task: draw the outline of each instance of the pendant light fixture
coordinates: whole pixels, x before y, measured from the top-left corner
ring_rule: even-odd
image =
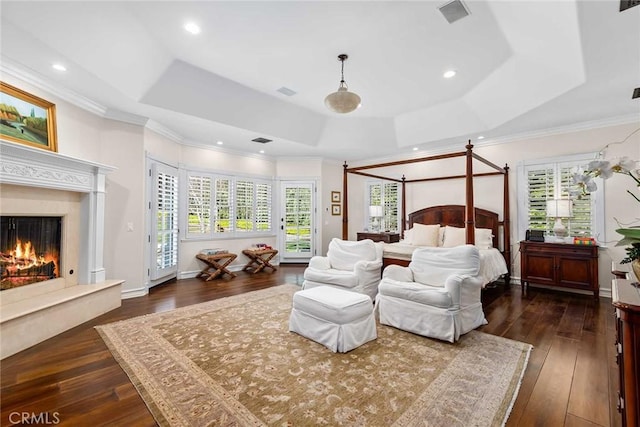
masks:
[[[341,63],[341,79],[339,87],[337,91],[330,94],[325,98],[325,104],[329,110],[338,113],[349,113],[360,107],[361,103],[361,98],[356,93],[350,92],[344,79],[344,61],[348,58],[348,54],[339,54],[338,59]]]

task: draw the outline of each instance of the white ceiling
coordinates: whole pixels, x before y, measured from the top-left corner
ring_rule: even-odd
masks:
[[[268,156],[320,156],[341,160],[378,158],[418,149],[431,150],[452,146],[458,148],[484,134],[488,142],[557,128],[640,121],[640,99],[631,100],[632,90],[640,85],[640,6],[620,13],[618,1],[499,1],[465,0],[471,15],[449,25],[438,9],[445,1],[364,1],[342,2],[316,1],[108,1],[1,1],[1,72],[28,75],[71,100],[87,99],[79,104],[100,111],[107,117],[143,123],[168,132],[186,143],[213,145],[222,140],[225,148],[252,154],[263,148]],[[346,52],[345,79],[350,89],[362,96],[362,108],[345,115],[328,112],[323,103],[324,97],[338,88],[341,67],[336,55]],[[182,27],[192,20],[203,29],[199,35],[188,34]],[[249,141],[257,136],[274,140],[266,146]],[[276,91],[283,86],[298,92],[290,98]],[[61,74],[50,67],[55,62],[63,63],[68,70]],[[453,79],[443,79],[443,71],[453,68],[458,72]]]

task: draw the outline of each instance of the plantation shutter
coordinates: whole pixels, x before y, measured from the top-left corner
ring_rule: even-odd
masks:
[[[555,174],[553,168],[543,168],[541,169],[529,170],[527,175],[528,183],[528,205],[527,205],[529,221],[528,229],[543,230],[548,231],[552,229],[553,223],[547,219],[546,212],[546,200],[554,198],[554,178]]]
[[[579,197],[571,197],[569,192],[573,187],[573,171],[578,167],[586,168],[586,163],[574,164],[559,164],[560,182],[561,180],[560,189],[561,187],[560,198],[572,198],[572,218],[569,219],[566,225],[570,236],[577,236],[592,237],[596,235],[595,226],[595,205],[593,202],[594,194],[583,195]]]
[[[382,226],[382,230],[394,231],[398,231],[398,208],[399,204],[398,189],[398,183],[385,183],[383,187],[384,191],[383,190],[384,198],[383,209],[384,216]]]
[[[210,233],[211,217],[211,212],[212,208],[211,201],[211,178],[207,176],[191,175],[188,178],[188,203],[187,208],[188,214],[187,231],[187,235],[191,237],[201,235],[206,235]]]
[[[215,180],[215,194],[214,198],[215,202],[214,208],[213,229],[213,233],[228,233],[234,231],[234,222],[231,220],[232,216],[233,198],[232,191],[232,181],[230,178],[222,177],[217,177]]]
[[[258,183],[256,186],[256,231],[263,232],[270,232],[272,229],[271,225],[272,223],[272,188],[271,184],[263,183]]]
[[[178,178],[176,169],[155,163],[152,166],[152,178],[155,183],[155,190],[152,203],[155,210],[155,220],[152,226],[152,232],[155,237],[155,263],[151,265],[150,274],[152,280],[161,278],[177,272],[178,246]]]
[[[236,180],[236,224],[235,228],[237,232],[249,232],[254,231],[254,182],[243,180]]]

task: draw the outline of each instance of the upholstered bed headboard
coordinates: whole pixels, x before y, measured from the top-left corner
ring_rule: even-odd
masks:
[[[429,225],[432,224],[439,224],[443,226],[465,227],[465,213],[466,207],[462,205],[442,205],[438,206],[429,207],[413,212],[408,215],[408,228],[412,228],[414,223]],[[500,248],[498,241],[500,223],[498,214],[484,209],[475,208],[475,227],[491,229],[493,237],[493,248]]]

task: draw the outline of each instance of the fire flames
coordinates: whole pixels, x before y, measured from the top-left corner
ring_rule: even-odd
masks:
[[[36,249],[29,240],[24,243],[17,239],[15,248],[0,254],[0,265],[2,272],[2,289],[10,288],[51,278],[45,276],[50,276],[57,277],[58,265],[58,258],[55,253],[48,252],[38,257]]]

